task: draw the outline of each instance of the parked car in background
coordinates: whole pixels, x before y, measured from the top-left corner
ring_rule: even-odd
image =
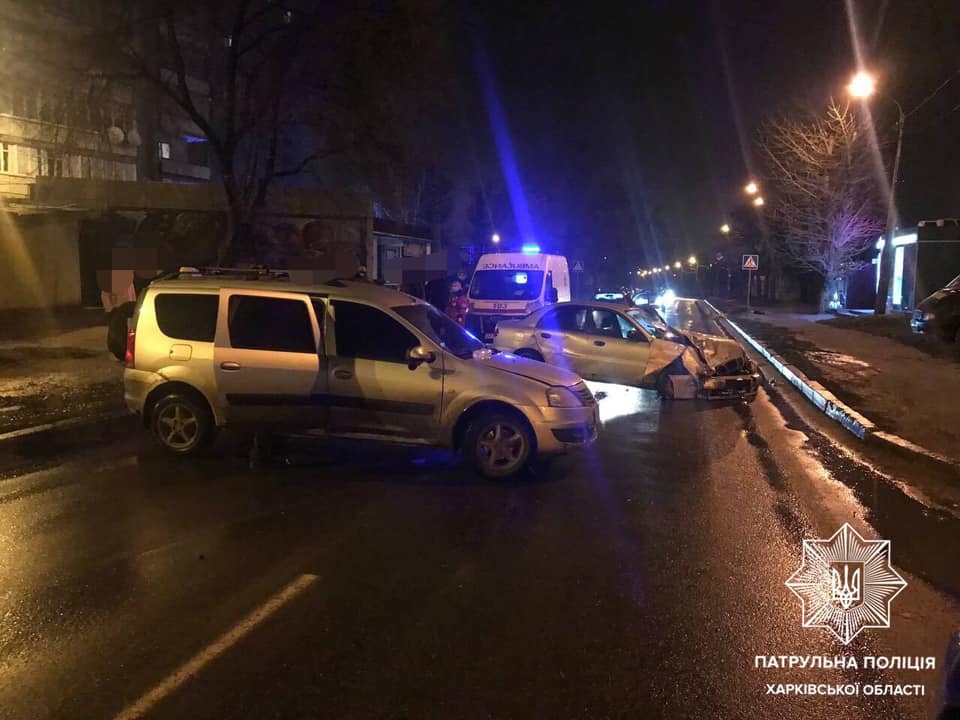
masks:
[[[930,333],[946,342],[960,342],[960,274],[942,289],[921,301],[911,317],[910,324],[913,331],[917,333]]]
[[[596,439],[598,420],[597,403],[583,381],[572,372],[489,349],[448,316],[422,300],[369,282],[333,281],[325,285],[299,285],[286,281],[220,274],[208,277],[191,269],[174,278],[154,281],[140,297],[127,341],[124,399],[166,450],[179,455],[193,455],[210,442],[219,427],[309,430],[324,435],[461,449],[465,460],[489,478],[515,475],[538,454],[552,454],[587,446]]]
[[[598,289],[593,296],[593,300],[597,302],[621,304],[631,304],[631,301],[626,293],[621,289]]]
[[[662,395],[672,398],[733,399],[754,400],[759,386],[759,375],[756,364],[748,358],[736,342],[728,338],[676,330],[667,325],[654,308],[647,306],[633,308],[597,303],[564,303],[534,312],[525,318],[499,323],[494,339],[495,347],[574,371],[585,379],[658,389]]]

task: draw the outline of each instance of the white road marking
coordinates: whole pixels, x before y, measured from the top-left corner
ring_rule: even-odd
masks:
[[[315,574],[303,574],[290,583],[267,601],[165,678],[135,702],[116,715],[113,720],[134,720],[141,717],[185,682],[222,654],[283,606],[299,595],[319,578]]]
[[[0,434],[0,442],[25,437],[49,430],[95,424],[126,416],[135,417],[129,410],[119,410],[91,416],[72,417],[57,421],[25,428]]]

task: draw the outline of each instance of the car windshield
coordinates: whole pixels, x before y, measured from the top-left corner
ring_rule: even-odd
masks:
[[[539,297],[543,286],[545,272],[538,270],[481,270],[474,273],[471,284],[469,296],[474,299],[505,300],[531,300]]]
[[[476,338],[456,322],[430,305],[422,304],[393,307],[394,311],[439,345],[455,355],[464,359],[472,357],[473,352],[484,347],[483,343]]]
[[[659,318],[656,314],[643,309],[633,309],[627,310],[627,314],[647,332],[655,337],[659,339],[671,339],[675,337],[675,334],[667,324]]]

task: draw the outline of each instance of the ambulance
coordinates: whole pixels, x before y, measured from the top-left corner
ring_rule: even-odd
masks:
[[[571,301],[570,278],[566,257],[534,252],[485,254],[480,257],[470,283],[468,298],[467,326],[483,341],[488,342],[493,339],[497,321],[520,318],[548,304]]]

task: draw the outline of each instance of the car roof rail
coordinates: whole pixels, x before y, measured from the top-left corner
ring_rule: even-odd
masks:
[[[201,267],[183,266],[175,273],[170,274],[178,280],[185,277],[190,278],[225,277],[236,278],[251,280],[281,280],[290,278],[289,270],[271,269],[265,266],[256,266],[248,268],[234,268],[215,266],[205,266]]]

